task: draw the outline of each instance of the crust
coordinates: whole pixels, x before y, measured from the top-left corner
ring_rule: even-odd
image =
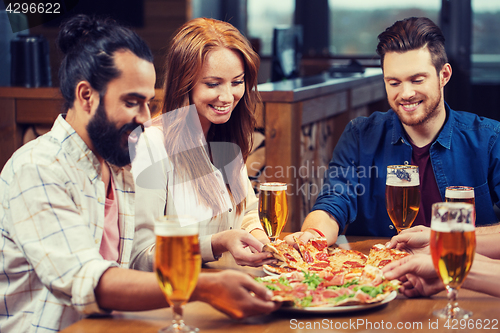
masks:
[[[263,246],[262,251],[263,252],[270,252],[273,256],[275,258],[283,262],[286,262],[286,260],[283,256],[276,248],[272,243],[267,243]]]
[[[279,274],[288,273],[296,271],[296,269],[287,267],[280,267],[278,266],[265,264],[265,265],[262,266],[267,270],[272,273]]]

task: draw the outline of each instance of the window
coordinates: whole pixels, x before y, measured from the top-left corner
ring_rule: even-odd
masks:
[[[500,54],[500,1],[482,0],[472,0],[472,23],[473,27],[472,34],[472,54]]]
[[[492,84],[498,85],[500,79],[500,1],[480,0],[472,0],[472,44],[471,48],[472,72],[472,83],[491,85]]]
[[[247,23],[249,38],[260,38],[260,56],[270,56],[272,52],[272,40],[274,27],[278,25],[292,25],[294,20],[295,0],[281,0],[277,1],[269,0],[248,0],[247,6],[248,12],[248,19]]]
[[[330,55],[374,55],[378,41],[377,36],[384,30],[395,22],[402,19],[413,16],[424,16],[429,18],[439,25],[439,13],[441,5],[441,0],[421,0],[413,2],[397,0],[351,0],[347,1],[343,0],[329,0],[330,14]]]

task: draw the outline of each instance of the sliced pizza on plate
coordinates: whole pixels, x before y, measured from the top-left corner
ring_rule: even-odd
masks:
[[[383,301],[390,294],[399,288],[400,282],[396,280],[390,281],[384,279],[380,269],[369,265],[364,268],[359,278],[353,278],[346,280],[332,280],[328,274],[323,272],[319,274],[312,272],[295,272],[283,274],[279,276],[269,276],[261,278],[255,278],[258,282],[262,283],[273,292],[273,300],[287,303],[295,308],[324,307],[335,307],[343,305],[370,304]]]

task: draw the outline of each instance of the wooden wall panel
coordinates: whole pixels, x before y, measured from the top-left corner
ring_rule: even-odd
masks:
[[[20,99],[16,101],[16,122],[19,124],[41,124],[52,125],[57,117],[63,110],[63,100],[35,99]],[[40,112],[41,109],[49,111],[47,112]]]
[[[22,129],[16,125],[15,114],[15,100],[12,98],[0,98],[0,170],[1,170],[11,155],[22,143]]]
[[[295,176],[296,167],[300,162],[300,130],[302,115],[302,103],[266,103],[265,107],[266,165],[264,174],[266,181],[275,181],[287,183],[288,187],[289,219],[283,231],[295,231],[300,229],[301,220],[299,220],[298,210],[294,208],[300,206],[300,198],[297,194],[298,179]]]
[[[145,39],[152,51],[154,56],[154,63],[157,74],[157,87],[160,87],[163,67],[164,58],[167,46],[173,33],[184,23],[191,18],[191,0],[144,0],[144,27],[140,28],[134,28],[138,35]],[[59,83],[57,75],[62,58],[62,54],[58,49],[56,42],[57,36],[59,29],[54,27],[49,27],[38,26],[30,29],[30,33],[43,35],[49,41],[50,49],[50,61],[53,87],[57,87]]]

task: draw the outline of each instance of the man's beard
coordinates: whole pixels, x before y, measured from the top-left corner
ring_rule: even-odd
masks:
[[[87,126],[87,131],[96,152],[99,155],[110,164],[122,167],[131,163],[131,159],[130,150],[135,150],[135,144],[128,143],[128,135],[142,125],[135,122],[126,124],[119,129],[117,129],[116,124],[108,120],[105,109],[101,101],[94,116],[89,122]],[[124,144],[122,141],[125,136],[127,139]],[[135,131],[139,136],[142,130],[139,130],[140,131]]]
[[[404,125],[409,126],[418,126],[426,123],[435,117],[439,114],[439,108],[442,98],[442,94],[439,94],[436,99],[428,99],[429,104],[425,106],[425,100],[420,107],[424,107],[424,113],[418,118],[412,118],[406,117],[405,111],[401,111],[395,106],[399,106],[399,104],[391,105],[391,107],[397,114],[399,119]]]

